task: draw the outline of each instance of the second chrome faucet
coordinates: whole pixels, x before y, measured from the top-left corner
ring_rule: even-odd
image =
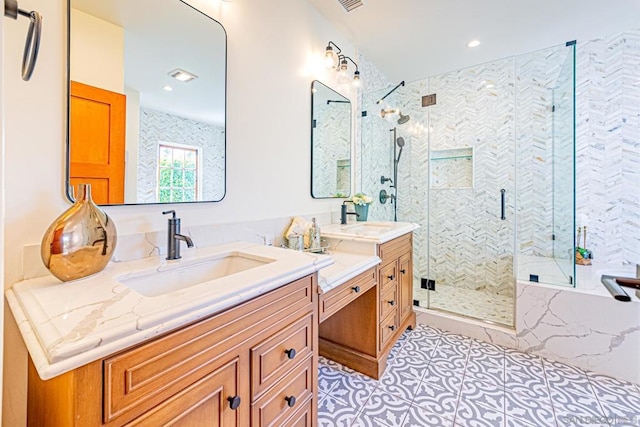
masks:
[[[193,242],[191,238],[185,235],[180,234],[180,219],[176,217],[175,210],[169,210],[167,211],[162,211],[163,215],[172,214],[172,217],[168,221],[168,229],[167,260],[176,260],[181,258],[180,251],[180,242],[181,240],[185,242],[189,248],[193,247]]]

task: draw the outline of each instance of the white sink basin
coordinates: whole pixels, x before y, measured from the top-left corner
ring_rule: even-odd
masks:
[[[274,262],[275,259],[257,256],[241,252],[232,252],[212,257],[188,261],[180,261],[176,264],[166,265],[157,270],[147,270],[125,278],[118,279],[121,283],[144,296],[151,297],[159,296],[191,287],[205,282],[209,282]]]
[[[392,227],[386,224],[375,223],[369,222],[363,222],[360,224],[356,224],[343,226],[341,229],[350,233],[358,234],[375,235],[382,234],[391,230]]]

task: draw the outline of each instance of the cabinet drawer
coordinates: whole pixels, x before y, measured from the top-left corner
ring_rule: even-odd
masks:
[[[280,426],[295,413],[300,405],[304,403],[313,396],[313,386],[312,382],[314,377],[313,366],[313,358],[309,357],[305,362],[297,367],[280,382],[261,397],[256,403],[252,405],[252,426],[257,427]]]
[[[409,233],[402,236],[396,238],[390,241],[384,243],[378,246],[378,255],[381,259],[383,264],[395,260],[404,253],[412,251],[412,233]]]
[[[121,422],[126,422],[138,416],[172,396],[221,366],[227,353],[244,345],[252,345],[280,328],[281,322],[290,322],[291,313],[313,309],[313,282],[312,275],[299,280],[177,331],[104,360],[103,369],[103,418],[105,423],[122,416]]]
[[[392,286],[388,288],[380,298],[380,318],[384,319],[394,310],[395,310],[398,304],[398,295],[397,288]]]
[[[380,292],[384,293],[391,287],[395,287],[396,283],[397,275],[397,264],[395,261],[384,265],[380,269],[380,283],[381,287]]]
[[[324,294],[320,295],[320,311],[319,316],[321,322],[344,307],[356,298],[363,294],[376,284],[375,268],[372,268]]]
[[[176,426],[208,426],[212,425],[225,426],[241,426],[240,410],[231,408],[230,403],[231,399],[238,396],[239,367],[237,358],[203,378],[136,419],[125,426],[163,426],[167,425]],[[241,402],[240,404],[246,405],[249,403]]]
[[[397,314],[397,305],[393,310],[380,324],[380,350],[384,349],[396,332],[398,327]]]
[[[304,405],[302,405],[294,415],[286,421],[283,427],[311,427],[315,424],[312,423],[313,411],[313,399],[309,399]]]
[[[313,334],[314,330],[313,313],[311,313],[279,332],[264,342],[251,349],[251,361],[252,395],[254,400],[286,373],[290,371],[294,366],[313,353]]]

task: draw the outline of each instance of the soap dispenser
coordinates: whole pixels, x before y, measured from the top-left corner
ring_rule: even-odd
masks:
[[[309,230],[309,249],[312,251],[320,251],[321,247],[321,235],[320,228],[317,223],[316,218],[312,218],[312,222],[311,226]]]

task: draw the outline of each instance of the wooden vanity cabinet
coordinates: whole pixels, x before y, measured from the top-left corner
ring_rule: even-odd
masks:
[[[413,310],[412,257],[412,232],[377,246],[377,253],[382,261],[378,266],[346,282],[340,286],[320,296],[320,310],[319,347],[320,355],[331,359],[376,379],[380,378],[385,369],[389,352],[404,330],[415,327],[416,316]],[[359,293],[354,292],[357,287]]]
[[[317,275],[313,274],[212,316],[152,340],[46,381],[40,379],[31,361],[29,365],[28,426],[226,426],[315,426],[317,422]]]

